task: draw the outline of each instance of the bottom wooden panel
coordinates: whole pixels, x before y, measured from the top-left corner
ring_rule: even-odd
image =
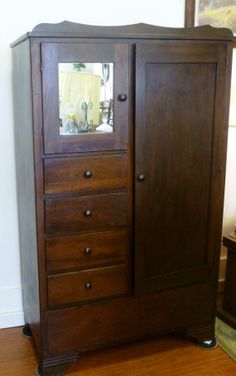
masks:
[[[102,303],[92,303],[74,307],[47,312],[48,326],[48,350],[50,354],[68,351],[84,351],[88,349],[101,347],[111,344],[133,340],[138,338],[150,336],[155,334],[183,329],[213,321],[214,317],[215,301],[214,292],[215,290],[214,283],[207,283],[183,287],[145,296],[120,298],[101,302]]]

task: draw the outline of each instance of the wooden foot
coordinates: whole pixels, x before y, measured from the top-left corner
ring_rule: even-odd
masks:
[[[22,330],[22,333],[25,337],[32,338],[32,334],[29,324],[25,324]]]
[[[213,349],[217,347],[217,343],[215,337],[215,321],[213,321],[206,325],[202,325],[189,328],[186,331],[187,336],[192,337],[193,341],[194,340],[195,345],[203,349]]]
[[[72,363],[78,360],[78,353],[69,353],[71,354],[61,355],[55,356],[50,358],[44,359],[39,360],[39,365],[36,366],[35,372],[37,376],[64,376],[66,368]]]
[[[65,374],[65,370],[68,365],[69,364],[66,364],[57,366],[49,367],[42,368],[38,366],[36,366],[35,373],[38,376],[64,376]]]

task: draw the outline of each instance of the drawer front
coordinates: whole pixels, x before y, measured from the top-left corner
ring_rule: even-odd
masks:
[[[118,266],[108,267],[71,273],[56,275],[48,277],[48,304],[50,307],[85,301],[124,294],[128,291],[128,287],[126,271],[126,268],[123,264]]]
[[[117,231],[111,231],[73,236],[61,237],[48,239],[46,243],[47,255],[47,268],[48,272],[77,268],[83,268],[87,269],[93,267],[102,265],[121,264],[126,262],[129,245],[127,231],[123,230],[119,230]]]
[[[195,326],[203,327],[212,322],[212,313],[214,310],[214,299],[212,299],[212,292],[214,289],[214,283],[208,283],[182,287],[168,290],[153,294],[125,297],[103,301],[103,304],[89,304],[48,311],[47,316],[49,351],[56,353],[74,351],[75,349],[80,352],[91,349],[107,346],[111,344],[134,340],[159,333],[176,331],[177,329],[190,328]],[[192,308],[197,306],[197,310]]]
[[[45,186],[45,194],[55,193],[78,192],[78,193],[103,192],[110,190],[127,189],[128,173],[128,164],[127,155],[109,155],[105,156],[81,157],[68,158],[46,159],[44,162]]]
[[[123,226],[127,225],[127,193],[112,194],[93,196],[76,197],[72,198],[50,199],[45,199],[46,219],[46,230],[48,234],[66,234],[84,232],[92,230],[109,228]]]

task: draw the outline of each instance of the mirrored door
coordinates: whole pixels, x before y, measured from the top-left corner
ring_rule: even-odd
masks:
[[[42,62],[43,70],[42,74],[43,92],[44,136],[44,143],[45,153],[73,152],[103,150],[126,150],[128,135],[128,105],[130,100],[128,90],[129,84],[128,59],[129,47],[125,44],[110,44],[42,43]]]

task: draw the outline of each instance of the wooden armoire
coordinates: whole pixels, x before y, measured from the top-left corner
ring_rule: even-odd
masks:
[[[142,24],[114,27],[90,26],[67,22],[56,24],[41,24],[13,43],[13,69],[15,140],[23,297],[26,328],[32,331],[39,365],[38,373],[42,375],[63,375],[66,364],[77,359],[80,352],[170,332],[180,331],[200,341],[214,339],[214,327],[219,257],[220,251],[231,66],[232,33],[226,29],[216,29],[209,26],[186,29],[174,29]]]

